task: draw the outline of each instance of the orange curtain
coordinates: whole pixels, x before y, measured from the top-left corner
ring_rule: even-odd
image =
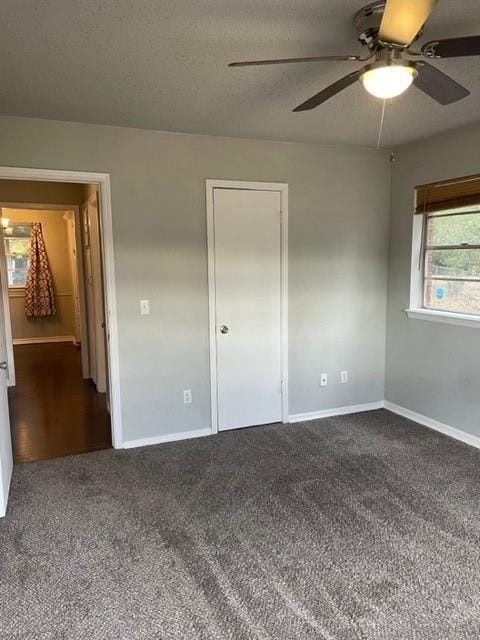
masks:
[[[49,316],[53,316],[56,312],[52,279],[49,267],[47,255],[43,237],[41,223],[32,223],[30,259],[27,277],[25,287],[25,310],[26,316],[36,318]]]

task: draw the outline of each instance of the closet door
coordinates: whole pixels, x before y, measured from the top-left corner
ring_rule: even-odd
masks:
[[[218,428],[224,430],[281,421],[281,199],[278,191],[215,188],[214,193],[214,238],[217,375],[217,394]]]

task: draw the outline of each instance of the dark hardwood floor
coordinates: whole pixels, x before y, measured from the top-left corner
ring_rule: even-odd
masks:
[[[16,386],[8,389],[13,450],[15,462],[26,462],[87,452],[111,447],[111,435],[110,418],[106,408],[106,394],[98,394],[92,380],[83,380],[82,375],[80,350],[69,342],[15,346]]]

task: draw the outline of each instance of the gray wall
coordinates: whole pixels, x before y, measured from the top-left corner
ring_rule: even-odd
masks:
[[[388,297],[386,399],[401,406],[480,437],[480,337],[476,328],[461,327],[405,318],[403,311],[409,305],[410,270],[414,191],[416,185],[480,172],[480,126],[474,126],[401,148],[396,152],[397,162],[393,164]]]
[[[123,435],[128,440],[210,427],[205,178],[288,182],[290,189],[289,251],[290,255],[289,305],[290,413],[294,414],[384,399],[386,278],[390,169],[387,154],[361,148],[295,144],[162,133],[121,128],[4,117],[0,119],[0,165],[107,172],[111,177],[119,326]],[[140,298],[150,298],[151,316],[139,317]],[[329,387],[320,390],[318,377],[323,370],[330,374]],[[348,385],[339,385],[339,370],[349,369],[351,380]],[[183,406],[182,389],[192,388],[193,404]]]

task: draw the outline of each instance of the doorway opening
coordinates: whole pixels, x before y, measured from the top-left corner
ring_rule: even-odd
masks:
[[[13,458],[15,462],[28,462],[108,448],[117,445],[115,415],[111,414],[116,401],[112,396],[111,348],[108,322],[109,308],[105,289],[106,273],[102,216],[101,182],[67,182],[0,178],[0,204],[3,236],[0,249],[0,274],[6,335],[8,398]]]

